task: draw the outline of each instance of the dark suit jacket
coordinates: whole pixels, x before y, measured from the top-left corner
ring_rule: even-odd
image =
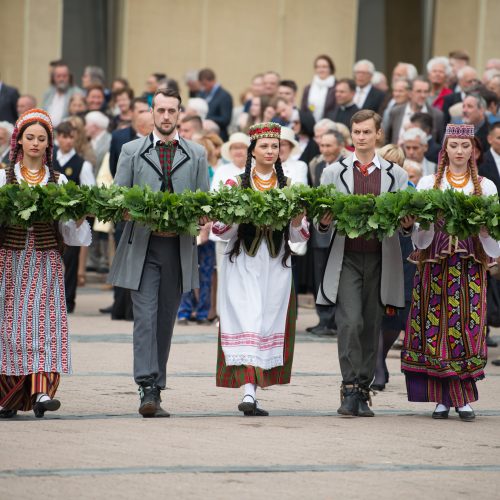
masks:
[[[299,161],[303,161],[307,164],[316,156],[320,153],[319,148],[315,140],[311,138],[307,144],[301,156],[299,157]]]
[[[449,110],[452,106],[462,101],[462,96],[460,92],[455,92],[444,97],[443,106],[442,110],[444,115],[444,127],[451,122],[451,118]]]
[[[490,150],[490,146],[487,139],[489,132],[490,126],[487,119],[485,119],[484,124],[475,132],[475,136],[480,142],[483,150],[483,154]]]
[[[17,89],[9,86],[2,82],[2,85],[0,91],[0,121],[8,121],[14,125],[18,117],[17,110],[17,101],[19,97],[19,93]]]
[[[397,144],[399,139],[399,133],[403,120],[406,104],[401,104],[399,105],[395,105],[391,110],[389,114],[389,122],[388,129],[385,131],[387,143]],[[444,128],[444,123],[443,112],[436,108],[430,107],[432,108],[428,108],[428,112],[431,116],[433,120],[433,124],[432,137],[439,143],[441,140]]]
[[[213,120],[220,127],[220,135],[224,142],[228,140],[227,126],[231,123],[233,104],[231,95],[223,88],[219,86],[212,98],[208,104],[209,108],[207,119]],[[200,93],[200,97],[206,98],[206,93]]]
[[[136,132],[131,126],[126,128],[120,129],[113,132],[111,136],[109,163],[110,171],[113,177],[115,176],[119,157],[123,145],[137,138]]]
[[[434,138],[431,138],[428,142],[428,149],[424,156],[428,160],[432,162],[437,164],[438,162],[438,156],[441,149],[441,145],[440,144],[436,142]]]
[[[479,175],[483,176],[495,183],[498,192],[500,193],[500,177],[496,163],[490,150],[484,156],[484,161],[479,167]]]
[[[374,111],[378,113],[382,106],[386,95],[386,93],[372,86],[367,96],[363,105],[362,109],[369,109]]]
[[[341,106],[336,106],[333,112],[326,114],[324,118],[329,118],[336,122],[342,123],[350,129],[351,127],[350,121],[352,117],[359,109],[356,105],[357,104],[353,104],[347,107]]]
[[[335,90],[335,85],[329,89],[326,97],[323,115],[325,117],[327,117],[327,114],[333,111],[336,105]],[[302,97],[301,106],[301,111],[310,111],[308,105],[308,98],[311,85],[307,85],[304,89]]]

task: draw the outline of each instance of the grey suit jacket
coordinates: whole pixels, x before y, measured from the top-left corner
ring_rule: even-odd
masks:
[[[153,136],[151,135],[126,143],[122,148],[118,163],[117,172],[114,180],[117,185],[130,187],[134,185],[144,186],[149,185],[154,192],[163,189],[163,175],[158,155],[152,141]],[[128,221],[126,225],[115,255],[109,276],[108,281],[116,286],[136,290],[140,288],[146,254],[148,250],[151,231],[148,227],[134,222]],[[209,191],[208,167],[205,149],[201,146],[193,142],[181,138],[176,150],[172,167],[171,178],[174,192],[181,192],[185,190],[196,190]],[[180,234],[179,238],[180,242],[180,260],[182,275],[182,290],[186,292],[199,287],[198,263],[196,239],[190,235]]]
[[[42,108],[47,111],[52,102],[56,93],[56,88],[52,85],[45,93],[42,100]],[[68,111],[69,101],[74,94],[77,93],[84,94],[83,90],[76,86],[71,86],[73,87],[69,87],[65,94],[65,112],[63,118],[68,117]]]
[[[386,137],[387,143],[398,144],[399,134],[403,120],[406,104],[402,104],[396,105],[391,109],[389,116],[389,123],[386,131]],[[433,120],[432,136],[437,142],[441,142],[441,138],[444,127],[444,116],[442,111],[433,107],[428,108],[428,112],[431,116]]]
[[[391,237],[384,238],[382,242],[382,262],[380,299],[383,304],[401,308],[405,306],[403,264],[398,232]],[[344,254],[345,236],[339,234],[334,230],[330,246],[329,254],[323,279],[320,285],[316,304],[325,305],[333,305],[336,301]],[[334,184],[339,192],[349,194],[353,193],[354,181],[352,156],[325,168],[321,180],[321,184]],[[381,193],[397,191],[408,188],[408,175],[399,165],[389,163],[379,156],[381,167]]]
[[[96,156],[96,167],[95,171],[96,175],[100,168],[105,155],[109,152],[110,148],[111,138],[111,134],[106,131],[98,140],[93,148]]]

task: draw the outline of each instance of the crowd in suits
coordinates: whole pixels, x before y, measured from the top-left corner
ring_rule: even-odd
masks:
[[[435,170],[446,123],[469,123],[475,126],[480,163],[480,174],[491,179],[500,189],[500,59],[490,59],[484,68],[473,68],[467,53],[457,50],[444,57],[434,57],[419,71],[412,63],[398,62],[388,78],[376,70],[374,63],[363,58],[353,65],[352,74],[337,75],[334,60],[327,54],[318,55],[312,63],[313,73],[309,84],[301,91],[294,80],[273,70],[256,74],[236,102],[211,68],[187,72],[184,79],[189,99],[184,101],[179,126],[180,137],[203,144],[208,153],[211,172],[217,182],[225,180],[216,171],[233,160],[229,151],[254,123],[272,120],[281,124],[288,135],[284,142],[290,145],[283,163],[289,177],[317,186],[325,167],[353,153],[350,132],[351,117],[362,108],[372,110],[383,116],[384,138],[379,147],[389,144],[400,146],[411,164],[408,168],[420,170],[425,176]],[[103,69],[93,66],[86,67],[79,85],[75,82],[69,63],[59,60],[50,64],[50,83],[40,105],[49,112],[55,127],[68,120],[73,126],[75,155],[91,165],[96,182],[105,184],[113,182],[121,150],[127,143],[150,134],[153,126],[150,112],[151,98],[159,87],[181,90],[177,80],[160,71],[149,75],[144,92],[134,92],[126,78],[118,77],[107,83]],[[20,95],[17,89],[0,80],[0,164],[8,161],[12,124],[23,111],[35,107],[36,99],[28,94]],[[114,229],[97,223],[94,227],[94,242],[88,256],[82,251],[78,268],[78,284],[85,285],[86,266],[103,273],[108,272],[113,252],[113,241],[119,242],[123,228],[119,223]],[[295,258],[296,288],[301,292],[316,292],[329,236],[313,232],[307,251]],[[318,306],[319,324],[310,329],[313,333],[331,334],[335,331],[334,310],[326,306]],[[115,305],[104,309],[118,319],[131,319],[132,313],[126,293],[115,288]],[[217,315],[215,293],[211,293],[212,305],[203,320],[213,320]],[[234,159],[233,171],[240,169]]]

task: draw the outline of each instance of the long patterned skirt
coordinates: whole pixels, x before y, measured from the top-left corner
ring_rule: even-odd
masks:
[[[224,354],[222,349],[220,331],[219,330],[216,384],[219,387],[237,388],[247,383],[251,383],[257,385],[262,388],[279,384],[287,384],[290,382],[294,351],[296,324],[296,296],[292,285],[287,314],[285,330],[283,361],[283,365],[267,370],[261,368],[248,365],[236,365],[226,366]]]
[[[477,400],[478,396],[476,385],[476,381],[483,378],[487,352],[485,339],[486,333],[486,272],[484,266],[471,258],[460,258],[459,254],[453,254],[436,262],[425,262],[423,267],[415,276],[410,314],[408,319],[402,355],[402,370],[405,374],[409,401],[419,402],[435,402],[449,406],[461,406]]]
[[[35,249],[34,236],[30,230],[23,250],[0,248],[0,406],[11,409],[31,409],[31,396],[36,389],[47,389],[47,393],[52,397],[56,390],[59,382],[59,373],[71,373],[71,361],[64,287],[64,279],[62,258],[57,250],[39,251]]]

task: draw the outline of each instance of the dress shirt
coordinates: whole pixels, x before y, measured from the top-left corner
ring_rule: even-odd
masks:
[[[491,146],[490,150],[494,160],[496,164],[497,169],[500,176],[500,154],[497,154],[493,148]]]
[[[381,169],[381,167],[379,159],[377,154],[375,154],[372,160],[371,159],[372,164],[368,169],[368,174],[370,174],[377,168]],[[364,164],[357,157],[355,151],[353,154],[352,161],[353,166],[357,160],[358,161],[362,164]],[[356,168],[358,167],[353,167]]]
[[[153,130],[153,145],[156,146],[158,142],[158,141],[163,142],[164,142],[164,139],[160,138]],[[169,140],[173,141],[175,141],[174,140],[179,142],[179,135],[177,130],[175,133],[175,136],[171,139]]]
[[[358,107],[360,110],[363,109],[363,106],[366,100],[367,96],[370,91],[372,87],[372,84],[369,84],[362,88],[358,86],[356,88],[356,93],[354,98],[354,102]]]
[[[60,93],[56,91],[50,104],[47,110],[51,118],[52,123],[55,128],[60,124],[62,120],[65,115],[66,109],[66,95]]]
[[[403,118],[399,132],[398,137],[399,143],[402,137],[402,136],[406,130],[408,125],[410,124],[411,117],[415,114],[415,111],[413,111],[409,102],[406,105],[405,110],[403,116]],[[429,113],[427,106],[426,107],[425,103],[419,111],[420,112],[425,113]]]
[[[96,183],[93,171],[93,168],[90,162],[85,160],[82,167],[79,178],[80,182],[80,185],[94,186]],[[76,153],[74,148],[67,153],[63,153],[59,148],[57,154],[57,161],[62,168]]]

